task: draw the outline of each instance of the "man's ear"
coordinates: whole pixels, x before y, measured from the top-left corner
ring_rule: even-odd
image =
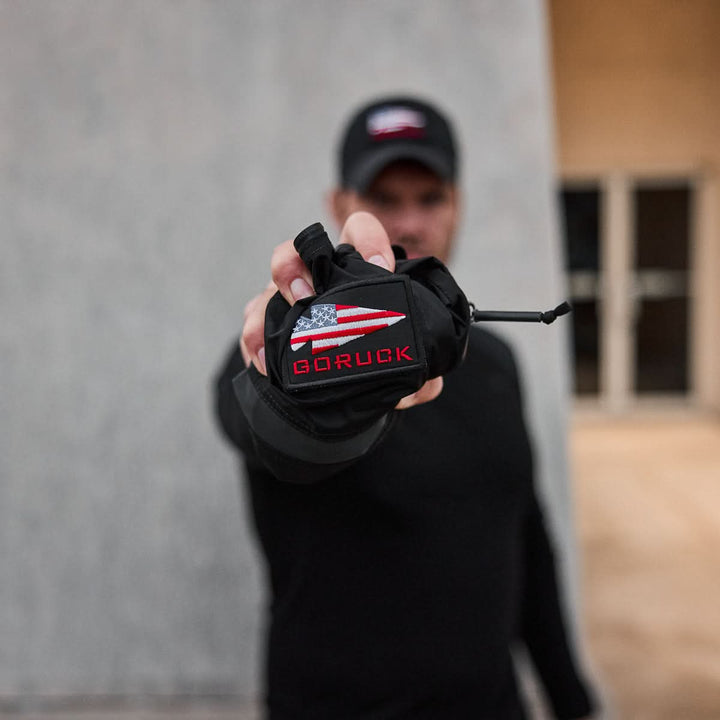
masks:
[[[335,188],[327,193],[327,200],[328,212],[332,217],[338,228],[342,228],[345,222],[353,210],[353,192],[342,188]]]

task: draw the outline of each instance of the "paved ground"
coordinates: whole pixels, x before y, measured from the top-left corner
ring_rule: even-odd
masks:
[[[575,424],[571,442],[576,481],[576,498],[583,559],[585,623],[590,655],[615,708],[614,717],[631,720],[718,720],[720,716],[720,419],[654,419],[628,421],[579,420]]]
[[[572,431],[571,448],[583,568],[584,622],[590,659],[612,705],[606,717],[616,720],[720,720],[720,420],[674,416],[627,420],[577,418]],[[121,708],[79,707],[51,713],[0,713],[0,717],[29,720],[257,720],[252,707],[218,703]]]

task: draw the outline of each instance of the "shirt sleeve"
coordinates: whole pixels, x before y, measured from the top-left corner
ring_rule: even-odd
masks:
[[[531,658],[544,687],[556,717],[560,720],[571,720],[590,716],[596,706],[587,684],[578,666],[565,623],[565,614],[559,589],[553,550],[547,532],[541,508],[535,495],[533,495],[526,521],[525,536],[525,590],[523,596],[522,629],[523,638]]]
[[[248,423],[241,411],[233,390],[232,379],[245,369],[245,364],[238,344],[234,343],[234,347],[230,349],[214,379],[214,403],[215,419],[222,434],[229,443],[245,454],[255,455],[255,451]]]

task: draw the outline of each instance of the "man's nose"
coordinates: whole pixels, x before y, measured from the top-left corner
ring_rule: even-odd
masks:
[[[425,227],[425,219],[423,213],[419,208],[413,206],[409,206],[402,209],[397,215],[395,225],[396,232],[399,236],[422,237]]]

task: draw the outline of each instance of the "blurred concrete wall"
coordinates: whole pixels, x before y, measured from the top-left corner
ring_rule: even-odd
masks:
[[[210,412],[209,377],[240,326],[243,304],[266,283],[271,248],[316,218],[327,222],[321,193],[332,183],[332,153],[338,126],[354,105],[379,92],[401,90],[428,95],[453,110],[465,152],[466,216],[455,266],[469,296],[481,307],[545,308],[563,297],[553,199],[553,154],[543,6],[540,0],[350,2],[346,0],[247,2],[145,0],[0,1],[0,215],[2,219],[0,441],[0,694],[11,695],[90,693],[255,693],[261,578],[238,487],[235,458],[215,433]],[[569,531],[565,452],[566,328],[502,328],[516,340],[524,367],[544,487],[553,497],[553,520],[561,534]]]

